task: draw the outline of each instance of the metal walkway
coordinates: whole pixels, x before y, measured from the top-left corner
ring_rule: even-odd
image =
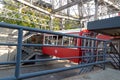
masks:
[[[11,65],[9,64],[15,65],[15,72],[13,76],[2,78],[0,78],[0,80],[20,80],[29,78],[39,76],[48,74],[55,73],[63,71],[71,70],[75,69],[80,68],[91,66],[102,65],[102,69],[105,69],[105,63],[110,61],[108,61],[106,60],[107,46],[108,41],[107,41],[93,38],[77,36],[73,35],[60,33],[56,32],[49,31],[36,29],[20,26],[11,24],[4,23],[0,23],[0,27],[4,28],[15,29],[18,31],[18,39],[17,43],[8,43],[0,42],[0,45],[3,46],[17,46],[17,48],[16,61],[6,62],[1,62],[0,65]],[[47,46],[46,47],[48,46],[53,47],[53,46],[66,48],[77,48],[84,49],[83,54],[87,54],[86,55],[78,56],[68,57],[60,58],[50,59],[52,58],[45,59],[29,60],[21,60],[22,55],[22,51],[21,51],[23,46],[31,46],[36,47],[36,46],[40,47],[45,46],[43,47]],[[90,41],[91,43],[85,44],[78,46],[79,45],[73,46],[66,45],[68,46],[62,45],[64,46],[52,45],[37,44],[31,43],[24,43],[22,42],[23,38],[23,32],[25,31],[29,31],[36,32],[42,34],[44,33],[45,34],[60,35],[64,37],[68,37],[77,38],[81,40],[82,41],[88,41],[88,42]],[[75,66],[59,68],[54,69],[46,70],[35,72],[28,73],[22,74],[21,73],[21,64],[23,63],[40,62],[52,61],[59,60],[63,60],[76,59],[78,58],[82,60],[81,63]],[[96,45],[94,45],[98,43],[101,43],[105,46],[103,47],[99,47]],[[98,49],[102,49],[102,53],[99,53]],[[90,61],[88,60],[89,58],[90,60]],[[89,45],[91,44],[91,46]]]
[[[91,31],[95,31],[95,32],[104,34],[112,36],[120,36],[120,21],[119,23],[120,19],[120,16],[116,16],[118,17],[114,17],[101,20],[91,21],[93,22],[88,22],[88,24],[87,29]]]
[[[79,75],[68,78],[64,79],[61,80],[119,80],[119,77],[120,71],[119,71],[112,69],[107,68],[106,70],[101,70],[90,73],[84,74],[86,75],[82,74],[84,75]]]
[[[101,20],[91,21],[93,22],[88,22],[88,24],[87,29],[91,31],[93,31],[97,33],[99,33],[113,37],[111,40],[111,44],[110,42],[108,52],[107,56],[108,54],[108,59],[111,60],[111,64],[115,67],[114,68],[120,69],[120,21],[119,23],[120,19],[120,16],[116,16],[118,17],[114,17]]]

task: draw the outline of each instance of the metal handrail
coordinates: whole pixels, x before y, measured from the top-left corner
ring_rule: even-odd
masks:
[[[115,54],[114,52],[112,57],[109,53],[108,53],[110,57],[111,57],[115,64],[117,65],[115,66],[116,65],[112,64],[116,67],[116,66],[120,69],[120,54],[115,47],[112,42],[110,42],[110,46],[112,46],[115,52]],[[119,57],[116,56],[117,54],[118,56]],[[118,62],[116,62],[117,59]],[[113,56],[114,56],[114,57],[113,58]],[[116,59],[116,60],[115,61],[115,59]],[[111,63],[112,63],[112,62],[111,61]]]
[[[2,80],[14,80],[25,79],[34,77],[39,76],[40,76],[53,73],[64,71],[66,71],[79,68],[85,67],[98,64],[103,64],[108,62],[110,61],[99,61],[101,62],[96,62],[87,64],[79,65],[70,67],[66,67],[57,69],[47,70],[38,72],[28,73],[20,75],[19,78],[16,78],[12,76],[10,77],[2,78]]]
[[[80,58],[85,58],[98,57],[103,57],[103,55],[95,55],[91,56],[78,56],[70,57],[58,58],[53,59],[49,58],[47,59],[43,59],[31,60],[21,60],[21,63],[25,63],[38,62],[43,62],[48,61],[61,60],[66,60]],[[0,61],[0,65],[12,64],[16,64],[16,62],[14,61],[10,61],[12,62],[3,62],[1,63]]]
[[[0,45],[9,46],[17,46],[17,50],[16,61],[14,62],[6,62],[0,63],[0,65],[13,64],[17,65],[16,66],[15,69],[15,73],[13,77],[5,78],[0,79],[1,80],[15,80],[24,79],[32,77],[39,76],[52,73],[63,71],[74,69],[84,67],[93,65],[98,64],[104,64],[105,67],[105,63],[108,62],[105,58],[106,58],[105,53],[106,55],[106,47],[102,47],[103,50],[104,48],[104,52],[103,55],[100,55],[104,57],[103,61],[96,61],[91,63],[78,65],[77,66],[73,66],[68,68],[59,68],[51,70],[48,70],[31,73],[21,74],[20,75],[21,63],[30,62],[35,62],[46,61],[61,60],[66,60],[80,58],[84,57],[85,58],[89,58],[94,57],[99,55],[84,56],[70,57],[55,59],[50,59],[34,60],[26,60],[22,61],[21,58],[21,54],[22,46],[35,46],[33,47],[37,46],[40,47],[44,46],[48,47],[46,46],[56,47],[71,48],[80,48],[95,49],[95,50],[99,48],[98,47],[90,46],[59,46],[51,45],[35,44],[28,44],[22,43],[23,35],[23,30],[31,31],[33,32],[44,33],[58,35],[70,37],[85,39],[93,40],[97,41],[101,41],[105,43],[104,45],[106,46],[108,44],[105,44],[109,42],[108,41],[100,39],[98,39],[87,37],[78,36],[67,34],[60,33],[56,32],[49,31],[36,29],[32,28],[25,27],[11,24],[3,23],[3,22],[1,23],[0,21],[0,27],[7,28],[18,29],[18,41],[15,45],[15,42],[14,44],[8,43],[0,43]]]
[[[0,22],[0,26],[4,26],[4,28],[9,28],[16,29],[20,29],[30,31],[41,33],[46,33],[51,34],[64,36],[77,38],[81,38],[85,39],[96,40],[106,42],[108,42],[108,40],[100,39],[93,38],[87,37],[79,36],[68,34],[66,34],[58,32],[54,32],[46,30],[42,30],[35,28],[33,28],[25,27],[13,24],[3,23],[5,22]]]

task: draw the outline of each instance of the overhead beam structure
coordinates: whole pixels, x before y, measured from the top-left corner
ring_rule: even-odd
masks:
[[[105,3],[110,6],[107,6],[113,9],[114,11],[111,13],[108,14],[111,15],[119,12],[120,11],[120,7],[111,2],[112,1],[106,0],[100,0],[101,1],[99,2],[99,0],[93,0],[95,1],[95,14],[94,15],[90,15],[79,18],[82,19],[86,19],[92,17],[96,18],[95,19],[96,21],[98,17],[103,17],[100,15],[98,15],[98,7],[100,4],[98,3],[102,3],[102,4]]]
[[[97,20],[98,18],[98,0],[94,0],[95,4],[95,14],[94,19]]]
[[[104,34],[112,36],[118,36],[119,38],[120,34],[120,25],[119,20],[120,22],[120,17],[118,16],[116,17],[114,17],[105,19],[99,20],[88,22],[87,29],[91,31],[94,31],[95,32]]]
[[[54,17],[63,18],[64,19],[77,20],[77,21],[80,19],[70,16],[65,16],[57,14],[52,14],[54,13],[48,12],[48,11],[36,6],[29,3],[23,0],[15,0],[26,5],[30,7],[39,11],[48,15],[52,15]],[[77,4],[80,4],[81,2],[84,3],[92,1],[90,0],[70,0],[73,2],[71,2],[56,9],[54,9],[51,11],[55,13],[68,8]],[[120,9],[119,7],[110,1],[108,0],[101,0],[99,1],[103,3],[104,2],[110,6],[107,7],[112,7],[114,10],[119,11]],[[84,19],[87,18],[89,17],[87,15],[86,17],[80,17]],[[94,15],[89,15],[89,16],[93,16]],[[98,3],[99,3],[99,2],[98,1]]]
[[[66,16],[65,16],[54,14],[51,13],[46,10],[43,9],[35,6],[23,0],[15,0],[17,1],[28,6],[41,12],[47,15],[53,15],[53,17],[63,18],[64,19],[77,20],[78,21],[80,19],[75,18],[68,16],[70,17]]]
[[[108,0],[103,0],[103,2],[107,3],[109,6],[110,8],[110,6],[116,10],[120,10],[120,7],[119,7],[112,2]]]
[[[75,5],[81,3],[81,1],[84,3],[85,2],[91,1],[92,0],[76,0],[74,1],[69,3],[58,8],[53,10],[52,12],[54,12],[52,13],[58,12],[65,9]]]
[[[80,20],[85,19],[96,16],[94,14],[92,15],[85,16],[80,18]],[[114,14],[119,12],[114,12],[109,14],[110,15],[111,15]],[[97,16],[98,18],[103,16],[104,15],[99,15]]]
[[[47,11],[41,8],[35,6],[23,0],[15,0],[17,1],[28,6],[36,9],[43,13],[50,15],[50,12]]]

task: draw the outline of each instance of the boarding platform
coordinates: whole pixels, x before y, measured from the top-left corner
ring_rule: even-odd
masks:
[[[91,21],[93,22],[88,22],[88,24],[87,29],[91,31],[95,31],[95,32],[104,34],[112,36],[120,36],[120,16],[116,16],[118,17],[109,18],[101,20]]]

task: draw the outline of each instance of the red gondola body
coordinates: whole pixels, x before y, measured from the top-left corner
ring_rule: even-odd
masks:
[[[48,54],[46,55],[54,56],[62,58],[67,57],[71,57],[82,56],[83,49],[79,48],[69,48],[55,47],[42,47],[42,50],[43,54]],[[75,31],[71,32],[65,34],[73,34],[81,36],[83,36],[90,33],[88,30],[81,30],[83,31],[73,32]],[[81,46],[82,44],[82,40],[78,38],[77,37],[77,41],[75,40],[74,40],[77,46]],[[81,61],[81,59],[80,58],[74,58],[76,59],[71,59],[69,60],[76,63],[80,63]],[[98,38],[102,38],[105,39],[103,37],[105,36],[102,37],[98,36]],[[110,36],[106,36],[107,38]]]

